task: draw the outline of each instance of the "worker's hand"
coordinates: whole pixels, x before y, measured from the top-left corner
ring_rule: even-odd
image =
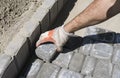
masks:
[[[67,41],[70,35],[72,35],[72,33],[69,33],[65,32],[64,27],[62,26],[57,28],[56,28],[52,30],[46,32],[42,34],[41,35],[39,39],[36,44],[36,46],[37,48],[40,44],[48,42],[53,42],[56,46],[57,47],[57,51],[62,51],[62,47]]]

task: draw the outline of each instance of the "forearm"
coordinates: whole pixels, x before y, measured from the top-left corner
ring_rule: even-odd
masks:
[[[73,19],[68,23],[64,26],[65,31],[68,32],[74,32],[75,31],[89,26],[92,25],[99,23],[107,18],[107,12],[111,6],[113,6],[116,0],[96,0],[94,1],[82,12]]]

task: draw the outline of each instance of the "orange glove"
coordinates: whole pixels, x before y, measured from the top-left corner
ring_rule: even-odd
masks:
[[[67,41],[69,37],[70,36],[74,34],[65,32],[64,27],[62,26],[57,28],[56,28],[52,30],[46,32],[42,34],[41,35],[39,39],[36,44],[36,46],[37,48],[40,44],[48,42],[52,42],[56,45],[57,49],[57,51],[62,51],[62,47]]]

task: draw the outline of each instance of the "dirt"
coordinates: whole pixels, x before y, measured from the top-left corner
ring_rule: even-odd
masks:
[[[3,51],[6,46],[10,41],[16,33],[17,33],[24,23],[24,22],[28,20],[35,11],[39,5],[40,6],[42,4],[43,0],[0,0],[0,52],[4,52]]]

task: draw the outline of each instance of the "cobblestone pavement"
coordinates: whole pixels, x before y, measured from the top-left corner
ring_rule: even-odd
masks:
[[[39,52],[37,56],[38,56],[37,60],[31,62],[31,66],[27,66],[29,67],[29,70],[26,71],[25,75],[21,75],[21,78],[120,78],[120,48],[119,44],[120,40],[119,41],[120,36],[119,33],[117,33],[99,28],[95,27],[91,27],[87,28],[86,36],[81,40],[82,42],[81,46],[79,46],[75,47],[75,42],[69,41],[68,40],[68,45],[64,46],[64,48],[63,52],[56,54],[52,52],[56,50],[52,49],[55,48],[52,44],[51,47],[47,47],[45,48],[50,50],[48,50],[42,51],[42,50],[37,50],[35,51],[40,51],[44,52],[41,54],[41,52],[39,57]],[[46,51],[51,54],[45,55]],[[77,42],[77,45],[81,43],[79,42]],[[77,40],[78,39],[74,40],[77,41]],[[79,38],[81,39],[80,36]],[[44,46],[43,47],[44,49]],[[72,48],[74,49],[71,49]],[[48,57],[50,58],[47,58]]]

